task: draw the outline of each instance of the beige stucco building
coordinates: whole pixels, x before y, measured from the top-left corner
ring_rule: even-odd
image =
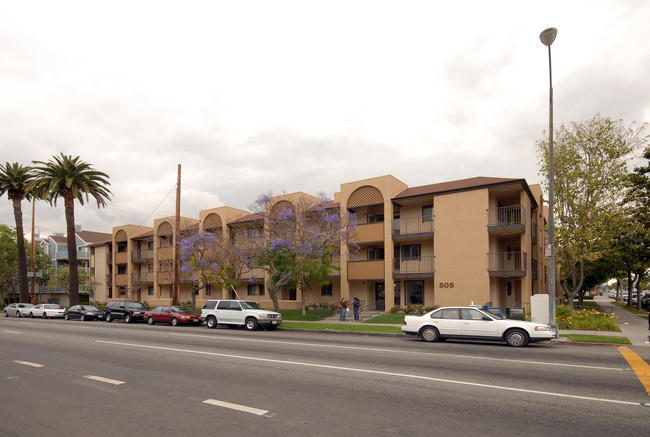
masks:
[[[338,302],[342,298],[359,297],[365,308],[383,311],[414,304],[430,306],[485,304],[502,307],[522,306],[529,312],[531,295],[547,292],[547,260],[544,256],[545,228],[546,221],[541,188],[537,185],[529,186],[524,179],[478,177],[411,188],[391,175],[368,179],[344,183],[333,199],[342,211],[355,213],[358,221],[355,239],[359,250],[351,254],[344,246],[340,261],[340,271],[332,272],[331,284],[304,290],[306,303]],[[97,275],[106,275],[106,287],[98,287],[96,297],[99,302],[114,300],[136,300],[153,305],[171,303],[173,289],[172,270],[175,246],[175,217],[155,219],[152,227],[126,225],[114,227],[112,244],[94,247],[91,266]],[[247,211],[224,206],[200,211],[198,219],[180,217],[180,236],[186,235],[199,229],[222,233],[227,238],[235,238],[240,233],[264,233],[259,218]],[[198,291],[196,302],[200,306],[209,298],[238,297],[258,301],[263,307],[271,307],[272,303],[264,288],[264,272],[260,270],[241,272],[241,285],[235,290],[217,290],[208,286]],[[279,298],[281,308],[300,308],[300,290],[287,289],[281,292]],[[189,277],[178,281],[179,301],[190,302],[195,281]],[[317,198],[303,192],[273,197],[273,202],[295,202]]]

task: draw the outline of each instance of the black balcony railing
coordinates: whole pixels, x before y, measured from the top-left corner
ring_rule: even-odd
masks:
[[[525,276],[527,267],[527,253],[519,251],[508,251],[506,252],[494,252],[488,254],[489,260],[488,269],[490,273],[490,276]]]
[[[515,231],[515,230],[523,232],[525,230],[526,220],[526,208],[521,205],[514,205],[510,206],[500,207],[488,209],[488,229],[491,231]]]

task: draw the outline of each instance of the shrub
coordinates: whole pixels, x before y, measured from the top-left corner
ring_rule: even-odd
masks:
[[[603,312],[598,308],[582,309],[578,311],[572,311],[567,305],[558,305],[556,308],[556,321],[559,329],[566,330],[589,330],[616,331],[619,329],[616,322],[617,317],[613,314],[610,316]]]

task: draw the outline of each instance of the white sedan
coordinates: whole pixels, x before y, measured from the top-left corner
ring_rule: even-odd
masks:
[[[453,338],[505,341],[509,346],[520,347],[525,346],[530,342],[548,341],[554,338],[554,332],[549,325],[511,319],[504,319],[475,307],[443,307],[421,316],[406,316],[401,330],[407,334],[419,336],[422,340],[431,342]]]
[[[4,310],[4,316],[7,317],[11,316],[18,317],[25,317],[29,316],[29,312],[34,305],[27,303],[14,303],[6,306]]]
[[[51,318],[63,318],[65,309],[57,304],[38,304],[31,308],[29,316],[32,318],[34,317]]]

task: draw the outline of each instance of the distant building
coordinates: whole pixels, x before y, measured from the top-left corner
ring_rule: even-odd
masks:
[[[107,242],[111,242],[111,234],[91,231],[83,231],[80,225],[76,225],[76,240],[78,264],[80,272],[89,273],[90,261],[90,251],[89,246],[102,241]],[[40,244],[44,251],[49,255],[52,260],[51,271],[56,272],[62,267],[69,265],[67,238],[64,233],[56,233],[42,240]],[[55,288],[47,284],[39,288],[35,300],[39,303],[57,303],[63,306],[69,305],[69,298],[64,288]],[[89,280],[85,283],[80,283],[80,294],[92,294],[91,280],[89,275]]]

